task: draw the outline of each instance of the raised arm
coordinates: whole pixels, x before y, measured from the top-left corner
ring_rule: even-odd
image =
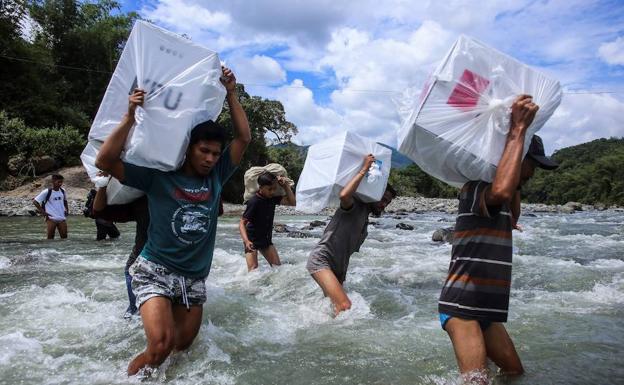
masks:
[[[507,138],[504,150],[497,168],[494,180],[490,188],[485,193],[485,203],[490,206],[497,206],[511,201],[519,185],[523,151],[526,133],[528,128],[532,122],[539,107],[533,103],[531,95],[523,95],[518,97],[512,106],[510,128]]]
[[[136,107],[142,105],[144,101],[145,92],[141,89],[135,89],[133,93],[129,98],[129,104],[128,111],[123,117],[120,123],[104,142],[98,153],[95,164],[97,168],[111,175],[120,181],[124,181],[124,167],[121,158],[121,154],[124,148],[129,132],[135,121],[135,115]]]
[[[356,191],[359,185],[369,169],[373,162],[375,162],[375,158],[371,153],[364,158],[364,163],[360,171],[344,186],[339,195],[341,208],[346,210],[350,209],[353,205],[353,195]]]
[[[245,151],[251,140],[251,136],[250,129],[247,117],[238,99],[236,87],[236,79],[233,73],[229,68],[223,67],[222,69],[223,75],[220,80],[227,90],[226,98],[229,108],[232,121],[234,137],[230,145],[230,154],[232,163],[236,165],[240,164]]]
[[[291,186],[287,183],[285,178],[281,176],[279,177],[278,178],[278,184],[283,188],[286,193],[286,194],[282,199],[280,203],[282,205],[291,206],[295,206],[296,204],[296,198],[294,193],[292,190]]]

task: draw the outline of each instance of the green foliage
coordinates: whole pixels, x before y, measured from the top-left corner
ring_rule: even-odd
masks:
[[[291,143],[287,143],[280,146],[272,146],[268,148],[268,155],[270,163],[277,163],[282,165],[288,173],[288,176],[295,182],[299,180],[305,161],[305,157],[300,147]]]
[[[413,164],[400,169],[394,168],[390,172],[389,182],[397,191],[400,196],[416,196],[435,197],[454,198],[457,196],[458,190],[430,176],[422,171],[417,165]]]
[[[0,149],[4,154],[11,155],[21,154],[27,159],[37,156],[48,155],[54,158],[62,164],[71,164],[75,161],[76,155],[80,153],[86,142],[85,138],[78,130],[68,126],[57,128],[35,128],[27,126],[20,118],[9,118],[5,111],[0,111]]]
[[[229,202],[241,203],[244,191],[244,172],[252,166],[263,166],[271,162],[267,148],[265,137],[267,132],[271,132],[281,139],[288,138],[297,133],[295,125],[286,120],[283,106],[279,101],[269,100],[255,96],[251,96],[244,90],[244,86],[239,84],[238,89],[239,100],[247,115],[251,130],[252,140],[246,151],[240,166],[223,189],[223,198]],[[232,133],[232,123],[228,105],[224,102],[224,110],[216,121]]]
[[[87,2],[72,0],[23,0],[4,2],[0,16],[0,66],[0,104],[10,116],[19,117],[29,126],[42,127],[57,125],[62,126],[71,125],[85,134],[90,124],[90,120],[95,114],[130,30],[133,22],[137,17],[135,13],[124,14],[119,12],[120,4],[110,0]],[[21,34],[25,14],[31,17],[36,26],[27,37]]]
[[[527,185],[523,187],[523,197],[529,202],[537,202],[555,204],[564,204],[570,201],[575,201],[590,204],[596,203],[624,205],[624,139],[610,138],[612,139],[601,139],[575,146],[559,150],[553,154],[553,158],[560,163],[560,167],[553,171],[548,171],[537,169],[535,175]]]

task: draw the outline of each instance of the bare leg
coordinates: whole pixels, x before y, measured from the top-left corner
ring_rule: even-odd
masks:
[[[510,375],[520,375],[524,373],[523,367],[517,352],[511,339],[502,323],[495,322],[483,332],[487,354],[487,355],[501,370],[503,374]]]
[[[471,384],[488,384],[487,371],[487,360],[485,340],[478,321],[472,320],[466,320],[456,317],[452,317],[446,324],[446,330],[452,342],[459,368],[466,383]]]
[[[277,251],[273,244],[271,245],[265,249],[262,249],[261,252],[267,261],[271,266],[276,266],[281,265],[281,262]]]
[[[351,302],[340,283],[333,272],[329,269],[323,269],[311,275],[322,289],[325,295],[328,296],[334,305],[336,315],[342,311],[347,310],[351,308]]]
[[[174,348],[175,329],[171,303],[169,299],[164,297],[153,297],[148,300],[140,307],[140,311],[147,340],[147,345],[146,349],[131,361],[128,367],[128,376],[134,375],[141,369],[147,366],[156,367],[160,365],[168,356]]]
[[[199,331],[201,325],[203,309],[202,305],[192,305],[188,311],[184,305],[173,305],[173,314],[175,331],[174,344],[175,351],[182,351],[188,349],[192,344]]]
[[[47,222],[46,223],[47,239],[54,239],[55,235],[56,227],[56,223],[53,221],[49,219],[45,221]]]
[[[61,239],[66,239],[68,234],[67,222],[66,221],[62,221],[62,222],[57,223],[57,226],[59,233]]]
[[[253,250],[251,251],[246,251],[245,256],[248,269],[248,272],[254,270],[258,268],[258,261],[257,254],[258,254],[257,250]]]

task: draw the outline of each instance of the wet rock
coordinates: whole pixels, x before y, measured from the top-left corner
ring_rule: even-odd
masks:
[[[414,230],[414,227],[408,224],[402,223],[398,223],[396,226],[396,228],[403,230]]]
[[[287,225],[279,223],[274,223],[273,230],[277,233],[286,233],[288,232]]]
[[[445,242],[452,243],[453,239],[453,235],[454,227],[449,227],[445,228],[436,229],[432,235],[432,241],[437,242]]]
[[[581,211],[583,210],[583,206],[581,203],[577,202],[567,202],[563,207],[570,208],[574,211]]]
[[[322,221],[318,220],[317,220],[310,222],[310,223],[308,227],[313,228],[325,226],[327,225],[327,222]]]
[[[309,233],[287,225],[279,223],[275,223],[273,228],[275,233],[281,233],[286,235],[291,238],[310,238],[315,236]]]
[[[594,205],[594,208],[599,211],[603,211],[607,209],[607,207],[606,205],[601,203],[598,203]]]
[[[571,214],[575,212],[576,211],[573,207],[564,205],[562,206],[558,206],[558,212],[566,214]]]
[[[522,215],[522,216],[527,217],[535,217],[538,215],[531,213],[525,213],[523,214]]]

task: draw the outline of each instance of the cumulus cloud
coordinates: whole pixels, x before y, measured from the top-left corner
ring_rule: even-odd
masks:
[[[157,0],[141,11],[142,15],[166,27],[183,33],[215,50],[235,69],[241,81],[256,85],[247,89],[254,94],[279,100],[284,104],[288,119],[298,126],[300,133],[295,139],[308,145],[347,128],[392,145],[396,140],[395,132],[401,123],[396,104],[405,89],[421,88],[427,76],[460,33],[468,34],[560,80],[567,90],[624,90],[624,77],[619,66],[624,64],[624,37],[618,36],[617,25],[624,23],[624,6],[607,1],[557,0],[538,2],[527,0],[484,0],[476,6],[470,1],[429,2],[397,0],[362,0],[357,3],[322,0],[314,2],[275,0]],[[543,130],[547,147],[551,150],[598,137],[622,135],[622,121],[616,111],[622,108],[622,94],[568,95],[557,112]],[[612,65],[605,71],[605,62]]]
[[[624,35],[611,42],[601,44],[598,51],[601,58],[607,63],[611,65],[624,65]]]
[[[270,57],[262,55],[255,55],[251,57],[231,57],[230,60],[237,65],[235,68],[238,80],[242,83],[250,85],[258,84],[267,85],[282,84],[286,79],[286,72],[276,60]]]

